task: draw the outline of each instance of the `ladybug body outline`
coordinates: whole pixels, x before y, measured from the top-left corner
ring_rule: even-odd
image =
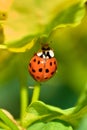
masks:
[[[54,58],[54,53],[52,49],[49,49],[51,48],[47,45],[43,46],[42,45],[41,51],[39,51],[36,53],[34,55],[31,59],[28,67],[28,70],[33,78],[37,81],[39,82],[43,82],[49,79],[53,76],[57,69],[57,62],[55,56]]]

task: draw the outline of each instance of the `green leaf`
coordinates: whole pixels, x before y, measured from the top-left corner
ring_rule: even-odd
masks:
[[[12,0],[8,1],[10,2],[7,1],[7,4],[2,6],[4,9],[8,10],[8,7],[10,11],[8,12],[7,10],[8,16],[5,24],[3,24],[5,39],[5,44],[14,44],[14,48],[17,41],[18,42],[25,38],[25,37],[30,36],[34,36],[36,37],[37,35],[39,36],[43,34],[47,34],[48,35],[54,27],[60,24],[65,23],[71,23],[79,21],[81,21],[81,20],[84,15],[84,8],[83,4],[84,2],[79,1],[81,0],[73,0],[72,2],[68,0],[61,0],[61,2],[57,1],[58,0],[53,1],[47,0],[49,1],[42,1],[34,0],[36,1],[28,0],[21,0],[21,4],[20,2],[16,0],[12,2]],[[27,44],[27,40],[25,40],[26,45]],[[32,37],[31,41],[34,38]],[[7,6],[7,7],[4,6],[8,5]],[[71,18],[72,15],[72,20]],[[21,44],[23,47],[22,43]],[[44,8],[45,6],[45,10]],[[15,41],[15,45],[14,43]],[[77,19],[79,20],[76,20]]]
[[[11,129],[15,130],[19,130],[18,125],[17,127],[17,123],[13,118],[10,113],[2,109],[0,109],[0,119],[8,125]]]
[[[82,119],[77,129],[78,130],[86,130],[87,128],[87,115],[83,118]]]
[[[5,130],[11,130],[11,128],[4,123],[0,121],[0,128],[3,128]]]
[[[87,83],[82,93],[81,94],[77,103],[77,108],[76,106],[75,112],[79,111],[86,107],[87,107]],[[86,111],[87,113],[87,110]]]
[[[34,36],[27,36],[22,39],[11,44],[7,45],[9,51],[17,53],[24,52],[29,50],[34,46],[36,39],[35,41]],[[32,39],[33,39],[33,40],[32,41]],[[15,46],[15,47],[14,48],[14,46]]]
[[[64,24],[64,26],[67,24],[72,24],[72,26],[77,25],[80,23],[85,14],[84,1],[83,3],[81,2],[82,3],[78,2],[77,3],[67,8],[63,9],[60,13],[58,11],[58,15],[56,12],[56,15],[54,19],[53,19],[49,25],[47,25],[47,31],[52,32],[52,29],[54,29],[58,27],[59,28],[60,28],[60,24],[62,28]]]
[[[58,121],[54,121],[46,123],[40,122],[36,123],[30,126],[27,130],[73,130],[72,126],[71,126],[68,124],[64,122]]]
[[[77,112],[77,108],[79,108],[79,106],[80,105],[76,105],[76,107],[71,108],[64,110],[63,110],[59,108],[48,105],[43,103],[44,102],[38,101],[36,102],[35,102],[29,105],[29,106],[26,111],[26,112],[22,121],[23,126],[26,127],[38,121],[48,122],[56,119],[60,119],[61,120],[70,123],[68,124],[72,124],[73,127],[76,127],[77,126],[79,121],[87,112],[87,106],[81,107],[83,108],[79,109],[78,110]],[[84,105],[84,102],[83,103]]]
[[[26,111],[26,112],[22,121],[23,126],[27,127],[29,125],[35,122],[41,120],[39,121],[43,121],[47,122],[54,119],[61,119],[66,120],[66,117],[68,117],[68,115],[74,110],[72,109],[67,110],[67,113],[66,111],[59,108],[48,105],[40,101],[36,101],[38,102],[35,102],[29,105],[29,106]]]

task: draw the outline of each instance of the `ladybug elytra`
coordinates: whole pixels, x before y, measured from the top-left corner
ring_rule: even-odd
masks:
[[[54,53],[52,49],[49,49],[51,48],[47,45],[43,45],[45,46],[42,46],[41,51],[40,51],[35,54],[34,55],[31,59],[29,65],[28,69],[33,78],[37,81],[41,82],[45,81],[49,79],[53,76],[57,69],[57,62],[55,56],[54,58]]]

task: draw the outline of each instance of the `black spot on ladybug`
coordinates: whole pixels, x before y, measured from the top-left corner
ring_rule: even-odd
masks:
[[[46,69],[45,72],[48,73],[49,71],[49,69]]]
[[[51,75],[55,74],[54,73],[54,72],[55,71],[51,72]]]
[[[52,62],[50,62],[50,66],[52,66]]]
[[[48,77],[43,78],[46,79],[48,79]]]
[[[32,72],[35,72],[34,68],[33,70],[32,68]]]
[[[31,62],[29,65],[31,69]]]
[[[39,72],[42,72],[42,68],[41,69],[40,67]]]
[[[38,76],[35,78],[40,79],[40,77]]]
[[[36,62],[36,59],[32,60],[35,62]]]
[[[40,64],[40,60],[39,59],[38,64]]]
[[[54,61],[54,64],[56,64],[56,61]]]

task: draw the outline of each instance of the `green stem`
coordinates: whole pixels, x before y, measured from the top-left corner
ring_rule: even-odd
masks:
[[[24,62],[25,58],[24,60],[25,56],[24,54],[20,54],[18,58],[18,60],[20,60],[19,66],[19,70],[20,84],[20,110],[21,108],[20,113],[20,118],[21,122],[24,115],[26,108],[28,105],[29,98],[27,97],[29,97],[28,92],[27,79],[27,74],[25,66],[25,60]]]
[[[21,86],[20,94],[21,104],[21,111],[20,115],[21,119],[21,121],[23,117],[27,106],[28,106],[28,87],[23,85],[24,86]]]
[[[36,102],[34,101],[38,101],[40,93],[40,86],[41,88],[40,83],[38,83],[38,84],[34,86],[33,94],[31,103]]]
[[[9,129],[15,130],[19,130],[19,129],[16,123],[14,123],[14,121],[7,115],[5,113],[1,108],[0,110],[0,119],[2,119],[8,126],[9,127],[11,128]]]

